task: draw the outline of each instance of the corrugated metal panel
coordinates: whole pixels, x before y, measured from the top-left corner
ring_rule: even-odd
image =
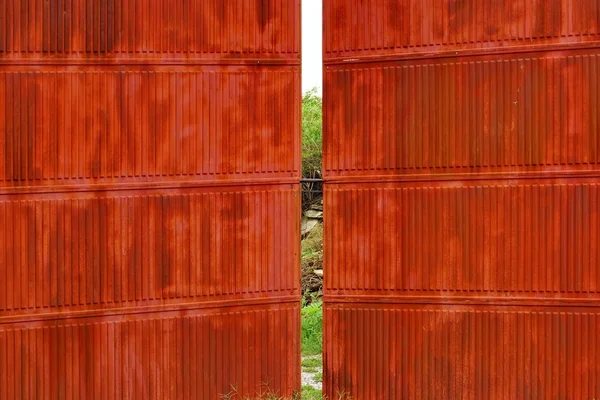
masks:
[[[0,0],[0,230],[0,398],[219,398],[235,389],[242,395],[255,395],[265,383],[281,395],[290,396],[300,387],[299,298],[300,106],[299,1],[247,0],[236,2],[187,0],[179,2],[136,0],[75,1],[71,0]]]
[[[0,55],[12,58],[28,58],[47,57],[80,59],[84,61],[93,58],[109,59],[121,63],[134,56],[133,63],[138,63],[140,59],[199,58],[231,57],[246,60],[254,58],[281,59],[285,62],[298,57],[300,40],[299,13],[297,1],[285,2],[274,0],[241,0],[231,3],[220,0],[184,0],[176,2],[169,0],[0,0]]]
[[[357,399],[438,398],[592,398],[600,396],[600,375],[597,336],[600,293],[600,81],[598,77],[600,6],[598,2],[463,1],[377,0],[372,1],[334,0],[325,3],[325,110],[325,358],[325,393],[332,398],[342,391]]]
[[[415,295],[431,297],[430,301],[435,302],[440,294],[452,298],[490,296],[503,301],[509,296],[525,296],[530,301],[544,301],[550,295],[596,302],[600,294],[600,181],[596,178],[573,179],[508,180],[449,182],[437,182],[329,185],[326,200],[328,214],[339,218],[338,223],[331,225],[327,235],[328,251],[326,260],[329,275],[325,286],[334,294],[349,297],[368,294],[406,296],[408,301]]]
[[[109,66],[45,67],[40,71],[36,66],[4,67],[0,73],[0,118],[5,121],[0,131],[0,181],[5,186],[52,185],[85,183],[91,180],[96,184],[133,183],[141,181],[180,180],[191,181],[273,179],[293,179],[299,175],[299,104],[289,99],[298,97],[299,68],[295,66],[249,67],[245,66],[193,66],[139,66],[117,67]]]
[[[331,65],[326,72],[326,90],[343,99],[343,108],[329,102],[327,112],[332,134],[326,168],[334,176],[427,174],[477,172],[545,171],[551,166],[555,170],[589,169],[600,164],[600,117],[599,111],[600,81],[600,51],[595,49],[556,53],[548,52],[509,54],[500,56],[456,57],[437,60],[416,60],[360,65]]]
[[[325,368],[330,374],[326,381],[329,388],[343,388],[355,399],[515,399],[594,399],[600,390],[599,374],[600,341],[597,333],[600,328],[600,315],[598,308],[576,307],[493,306],[489,305],[436,307],[429,305],[378,305],[368,304],[352,305],[328,304],[325,311],[326,324],[326,351],[331,355],[325,360]],[[338,392],[328,388],[328,392]]]
[[[70,399],[93,398],[110,399],[121,398],[218,399],[234,390],[250,395],[265,389],[262,385],[268,383],[273,390],[289,393],[298,380],[299,366],[290,360],[298,359],[299,344],[291,339],[299,333],[298,307],[292,304],[252,306],[239,304],[221,308],[213,306],[185,309],[175,306],[167,310],[129,314],[119,313],[109,316],[72,317],[49,321],[31,321],[11,324],[0,329],[0,399],[26,398],[51,398]]]
[[[334,61],[346,57],[416,56],[428,58],[435,57],[440,53],[460,52],[478,50],[485,52],[523,51],[526,47],[549,45],[556,47],[579,45],[591,45],[600,39],[600,5],[597,0],[565,0],[543,1],[519,0],[502,1],[490,0],[372,0],[367,2],[360,0],[329,0],[324,3],[324,52],[327,60]]]
[[[286,266],[295,264],[298,252],[297,235],[288,226],[298,219],[296,185],[216,188],[161,189],[103,193],[74,193],[65,198],[62,194],[5,195],[0,204],[0,220],[5,228],[0,234],[5,247],[0,249],[0,262],[4,278],[0,285],[0,308],[4,316],[39,313],[68,307],[69,311],[164,304],[175,302],[181,304],[207,300],[216,301],[240,298],[261,298],[267,293],[273,296],[287,296],[297,288],[298,271]]]

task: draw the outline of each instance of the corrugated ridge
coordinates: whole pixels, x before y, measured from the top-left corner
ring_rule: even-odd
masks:
[[[324,293],[339,294],[454,294],[477,296],[511,295],[566,296],[573,293],[595,298],[600,292],[600,185],[596,183],[544,183],[474,184],[467,186],[424,185],[417,188],[408,184],[376,188],[370,187],[346,189],[342,186],[328,186],[326,190],[325,214],[339,216],[335,226],[326,226],[328,277]]]
[[[295,360],[299,355],[299,305],[279,306],[214,313],[192,312],[179,316],[165,316],[161,315],[130,317],[107,321],[97,320],[52,322],[44,326],[17,328],[4,325],[0,327],[0,399],[27,398],[68,399],[86,398],[95,399],[135,398],[154,399],[216,399],[231,392],[235,388],[241,395],[248,396],[265,389],[262,385],[269,381],[272,388],[279,388],[281,396],[292,396],[299,371],[298,363],[282,363],[281,360]],[[253,364],[257,368],[246,368]]]
[[[600,40],[600,6],[596,0],[580,0],[575,3],[571,0],[542,1],[518,0],[499,1],[490,0],[472,1],[440,0],[371,0],[367,2],[360,0],[332,0],[324,2],[324,19],[326,27],[324,37],[324,52],[326,57],[353,56],[407,52],[415,53],[461,49],[522,46],[539,44],[591,42]]]
[[[438,172],[502,171],[507,168],[526,170],[546,167],[589,166],[595,169],[600,162],[600,58],[595,50],[588,54],[521,55],[508,57],[494,56],[487,60],[467,59],[434,62],[428,61],[399,62],[387,65],[347,66],[326,69],[325,90],[336,95],[325,97],[327,111],[325,168],[327,176],[344,175],[423,173]]]
[[[211,57],[228,56],[272,56],[294,58],[298,57],[300,38],[296,23],[299,19],[300,0],[288,0],[296,6],[283,6],[279,0],[237,0],[231,3],[220,0],[184,0],[180,1],[162,0],[18,0],[0,0],[0,56],[21,57],[54,55],[58,56],[139,57],[156,55],[201,56]]]
[[[290,397],[300,388],[299,295],[299,187],[289,183],[300,178],[300,0],[0,0],[0,153],[0,344],[0,399],[27,398],[217,399],[236,389],[241,397],[255,397],[267,385],[281,396]]]
[[[81,179],[95,179],[95,183],[135,181],[137,177],[164,179],[174,176],[204,179],[283,175],[296,176],[298,172],[298,139],[299,131],[293,98],[299,98],[298,87],[299,72],[292,70],[257,70],[238,71],[103,71],[99,70],[43,72],[0,72],[0,164],[0,178],[6,185],[45,184]]]
[[[251,190],[200,191],[126,194],[110,193],[102,195],[93,193],[71,198],[26,198],[19,200],[0,199],[0,240],[4,245],[0,247],[0,311],[7,312],[23,310],[45,312],[113,307],[132,307],[147,304],[167,304],[216,300],[220,298],[243,298],[267,295],[298,293],[299,272],[294,269],[299,255],[299,233],[293,228],[299,219],[297,190],[265,187]]]
[[[326,368],[332,372],[324,377],[327,398],[337,398],[339,392],[349,393],[356,399],[488,398],[493,399],[524,398],[532,399],[565,398],[585,399],[598,397],[600,393],[600,370],[597,362],[600,345],[600,315],[598,311],[583,312],[567,308],[559,311],[494,309],[482,308],[448,309],[401,306],[390,308],[339,307],[335,305],[327,305],[325,311],[326,320],[325,341],[335,340],[338,345],[329,347]]]
[[[503,399],[596,398],[600,396],[599,343],[600,191],[598,176],[600,156],[600,91],[598,49],[600,42],[600,2],[592,0],[573,1],[487,0],[333,0],[324,2],[324,114],[325,236],[324,387],[326,398],[338,398],[341,392],[355,399]]]

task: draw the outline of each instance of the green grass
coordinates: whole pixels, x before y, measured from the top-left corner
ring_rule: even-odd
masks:
[[[268,385],[260,385],[256,395],[251,397],[247,396],[242,396],[235,387],[232,386],[230,392],[225,394],[221,394],[220,397],[221,400],[300,400],[301,394],[297,393],[290,398],[285,398],[280,396],[276,393],[271,390]],[[304,396],[301,397],[304,398]]]
[[[322,383],[323,379],[323,375],[322,372],[318,372],[320,373],[315,374],[314,379],[317,383],[318,382]]]
[[[302,368],[303,372],[314,373],[318,372],[323,369],[322,368],[322,357],[318,356],[310,356],[310,358],[304,357],[302,361]]]
[[[322,365],[322,361],[321,357],[313,357],[309,358],[304,358],[302,361],[302,367],[307,368],[312,368],[321,367]]]
[[[302,387],[302,400],[323,400],[323,397],[321,391],[312,387],[307,385]]]
[[[322,342],[323,338],[322,329],[322,302],[319,301],[302,308],[301,314],[302,318],[302,352],[303,356],[320,355],[322,354]]]
[[[297,394],[289,398],[281,397],[273,393],[268,392],[264,394],[260,394],[255,397],[242,397],[235,389],[231,392],[227,394],[219,396],[221,400],[301,400],[324,400],[321,390],[319,390],[307,385],[302,387],[301,394]]]

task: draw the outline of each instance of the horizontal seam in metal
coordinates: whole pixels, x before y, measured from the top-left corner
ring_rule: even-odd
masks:
[[[252,186],[271,186],[300,184],[299,178],[297,179],[275,179],[271,180],[267,179],[260,180],[260,179],[244,181],[240,180],[216,181],[172,182],[158,183],[154,182],[123,184],[90,184],[55,186],[32,186],[10,187],[0,187],[0,195],[33,194],[65,193],[82,192],[99,192],[116,191],[139,190],[147,190],[200,188],[221,187]]]
[[[600,41],[593,42],[562,44],[558,43],[552,44],[525,46],[516,46],[508,48],[504,48],[500,47],[496,48],[472,49],[451,50],[440,52],[412,52],[393,54],[395,53],[362,55],[349,55],[345,57],[324,58],[323,62],[325,66],[369,63],[390,62],[414,60],[424,60],[448,58],[473,57],[484,57],[496,55],[505,55],[525,53],[548,52],[593,49],[600,48]]]
[[[299,181],[302,183],[321,183],[325,181],[323,179],[311,178],[304,178]]]
[[[223,65],[282,66],[290,65],[291,66],[297,66],[301,65],[301,60],[254,60],[250,59],[230,60],[142,60],[120,59],[103,60],[99,59],[80,60],[76,59],[55,60],[51,59],[30,60],[24,59],[4,59],[0,58],[0,66],[30,66],[34,67],[45,66],[61,66],[65,65],[72,66],[96,65],[101,66],[122,66],[120,65],[134,66],[138,65],[143,66],[200,66],[207,65],[214,66]]]
[[[600,298],[581,298],[517,297],[506,298],[502,297],[480,297],[458,296],[448,296],[444,294],[440,294],[440,296],[396,296],[374,295],[324,295],[323,299],[325,303],[332,304],[346,304],[350,305],[354,304],[385,305],[412,305],[416,304],[421,305],[445,306],[443,305],[457,306],[464,305],[469,306],[473,305],[492,306],[531,306],[554,307],[593,307],[600,308]]]
[[[511,180],[544,179],[581,178],[600,178],[600,170],[596,171],[570,171],[558,172],[554,171],[545,173],[533,172],[497,173],[434,174],[412,175],[391,175],[387,176],[383,175],[345,176],[341,176],[329,178],[324,177],[324,183],[335,184],[377,183],[394,182],[417,182],[440,181],[458,181],[497,180]]]
[[[44,321],[116,316],[176,312],[185,312],[204,309],[213,309],[218,311],[219,309],[235,307],[252,307],[264,305],[270,305],[294,303],[299,303],[301,299],[301,294],[295,295],[266,298],[253,298],[211,301],[188,303],[179,303],[164,305],[141,306],[86,310],[76,311],[59,311],[51,313],[20,314],[4,316],[0,316],[0,325],[4,325],[18,323],[26,323]]]

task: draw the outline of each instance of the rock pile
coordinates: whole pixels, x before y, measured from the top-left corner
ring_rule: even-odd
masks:
[[[302,219],[301,232],[302,238],[305,239],[308,235],[317,225],[322,224],[323,218],[323,201],[321,198],[320,201],[314,203],[309,209],[305,211]]]
[[[315,202],[303,213],[302,224],[302,291],[305,299],[313,299],[318,298],[322,295],[323,273],[323,202],[321,198],[319,201]]]

